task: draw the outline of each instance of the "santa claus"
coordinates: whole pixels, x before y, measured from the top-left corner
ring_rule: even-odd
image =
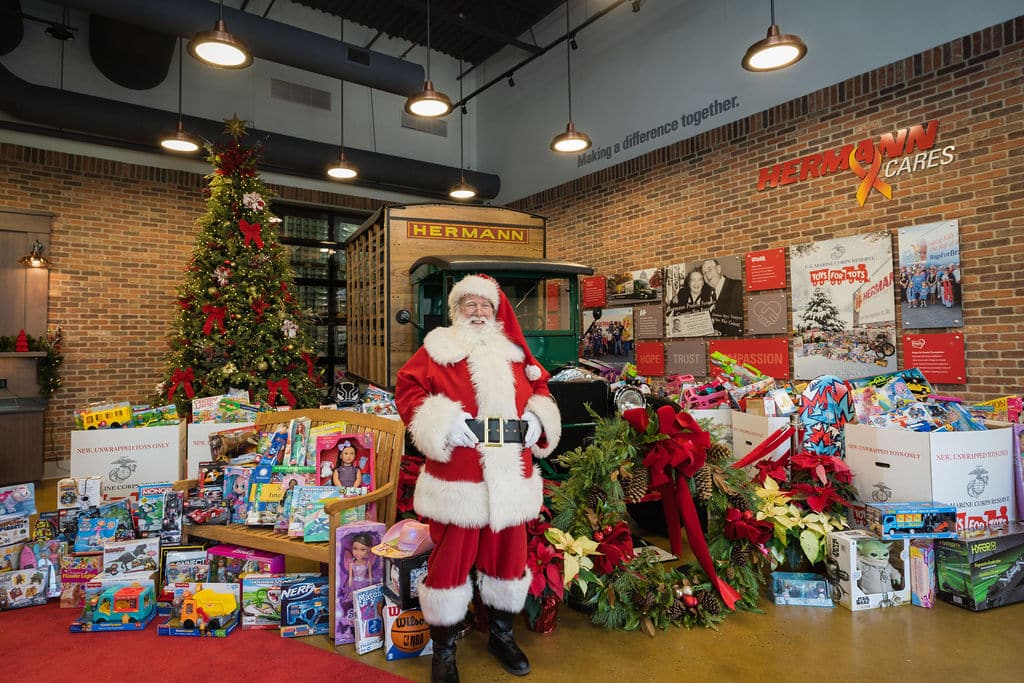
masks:
[[[533,463],[533,457],[546,457],[555,449],[561,432],[559,411],[547,388],[549,375],[531,354],[510,303],[494,279],[484,275],[468,275],[456,284],[448,297],[451,327],[434,329],[396,377],[396,403],[413,442],[427,459],[416,486],[413,504],[418,515],[428,519],[435,546],[417,593],[433,640],[432,681],[458,681],[454,644],[474,591],[468,575],[475,566],[479,596],[488,609],[490,632],[487,648],[511,674],[523,675],[531,671],[528,660],[514,640],[511,620],[522,609],[532,578],[526,567],[526,523],[538,515],[543,499],[542,479]]]

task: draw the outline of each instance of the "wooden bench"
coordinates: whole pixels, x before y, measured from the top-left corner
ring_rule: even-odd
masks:
[[[183,531],[183,543],[190,537],[253,548],[327,564],[329,568],[330,594],[330,635],[333,640],[335,624],[336,532],[342,510],[376,502],[377,520],[389,526],[395,522],[397,497],[397,480],[404,447],[405,426],[401,421],[352,411],[328,409],[305,409],[301,410],[259,413],[255,424],[263,430],[272,430],[275,425],[297,418],[309,418],[312,426],[341,421],[345,422],[347,432],[365,432],[373,434],[375,447],[375,489],[365,495],[336,500],[324,506],[330,517],[329,541],[312,543],[273,532],[270,528],[248,526],[239,524],[213,525],[185,524]],[[174,488],[184,492],[197,487],[197,479],[186,479],[175,483]]]

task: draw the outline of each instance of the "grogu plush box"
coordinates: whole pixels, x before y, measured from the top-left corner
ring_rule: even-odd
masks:
[[[884,540],[861,529],[830,533],[826,541],[826,564],[833,600],[853,611],[911,604],[909,545],[908,539]]]

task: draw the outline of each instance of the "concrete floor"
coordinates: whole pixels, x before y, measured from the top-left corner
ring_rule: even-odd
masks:
[[[933,610],[907,606],[853,613],[842,607],[826,608],[776,606],[767,598],[761,604],[764,613],[737,613],[727,618],[717,631],[708,629],[688,630],[673,628],[651,638],[640,632],[607,631],[590,623],[588,616],[562,605],[556,631],[542,636],[517,626],[517,640],[532,663],[533,672],[520,680],[504,672],[486,650],[486,634],[474,631],[457,645],[460,676],[465,683],[523,680],[538,683],[575,681],[624,683],[690,680],[743,681],[803,681],[823,678],[827,682],[883,683],[887,681],[927,681],[931,683],[1021,681],[1021,648],[1024,643],[1024,602],[976,614],[941,602]],[[295,639],[302,643],[328,650],[418,682],[430,681],[430,656],[387,663],[381,649],[360,657],[351,645],[335,647],[326,636]],[[55,508],[55,481],[48,481],[37,488],[37,505],[43,510]],[[289,563],[289,572],[311,568]],[[665,540],[652,538],[659,546]]]

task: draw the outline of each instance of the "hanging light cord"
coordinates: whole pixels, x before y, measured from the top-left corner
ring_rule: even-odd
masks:
[[[567,55],[567,82],[568,104],[569,121],[573,121],[572,112],[572,89],[571,66],[571,47],[569,13],[569,4],[568,0],[565,2],[566,8],[565,25],[566,23],[566,36],[565,40]],[[460,95],[460,100],[462,99]]]
[[[183,39],[179,37],[179,62],[178,85],[178,111],[179,125],[182,121],[182,75],[183,65],[182,54],[184,50]]]
[[[770,0],[771,25],[775,25],[774,0]]]
[[[340,85],[339,108],[340,134],[340,145],[342,156],[344,153],[344,93],[345,83],[344,78],[339,79]],[[340,40],[342,50],[345,50],[344,41],[344,16],[340,17]]]
[[[427,0],[427,28],[426,37],[427,41],[426,48],[426,77],[429,82],[431,74],[430,67],[430,8],[431,4],[430,0]]]
[[[464,161],[464,121],[465,111],[464,107],[460,107],[460,178],[464,183],[464,170],[465,166]],[[459,76],[459,96],[461,101],[463,95],[463,77]],[[462,68],[462,59],[459,62],[459,71],[461,74]]]

